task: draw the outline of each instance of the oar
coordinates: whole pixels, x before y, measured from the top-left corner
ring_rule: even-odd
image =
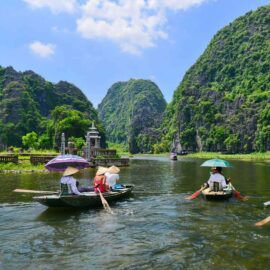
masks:
[[[269,221],[270,223],[270,216],[268,216],[268,217],[256,223],[255,222],[255,226],[261,226],[267,224]]]
[[[266,201],[268,202],[264,202],[264,206],[266,206],[270,205],[270,201]]]
[[[198,196],[199,196],[201,192],[205,187],[201,187],[200,189],[195,192],[191,195],[185,198],[185,199],[190,200],[194,199]]]
[[[24,193],[28,193],[43,194],[58,194],[58,192],[52,191],[48,191],[34,190],[20,189],[17,189],[13,190],[13,192]]]
[[[241,193],[235,189],[235,187],[230,183],[231,186],[234,191],[234,196],[239,200],[243,201],[247,201],[248,199],[248,197],[246,196],[241,195]]]
[[[98,191],[103,205],[104,209],[112,214],[113,214],[113,212],[110,207],[108,203],[102,194],[99,188],[97,188]]]

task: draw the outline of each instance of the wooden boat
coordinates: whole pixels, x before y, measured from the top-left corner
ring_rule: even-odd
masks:
[[[102,206],[100,195],[94,192],[83,192],[83,195],[62,195],[58,194],[50,195],[36,196],[32,199],[46,206],[51,207],[60,207],[83,208],[96,208]],[[120,189],[113,191],[107,192],[102,194],[108,203],[115,202],[121,200],[130,196],[134,187],[133,185],[126,185],[125,188]]]
[[[208,200],[226,200],[232,197],[233,193],[233,190],[219,191],[214,191],[209,188],[205,188],[207,189],[202,190],[202,194],[205,199]]]

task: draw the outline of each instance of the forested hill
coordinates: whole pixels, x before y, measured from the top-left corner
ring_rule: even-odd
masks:
[[[67,138],[71,136],[78,137],[84,137],[88,128],[91,124],[91,120],[98,122],[97,116],[97,112],[82,92],[82,91],[70,83],[62,81],[56,84],[47,81],[37,74],[32,71],[20,72],[15,71],[12,67],[5,68],[0,66],[0,144],[5,144],[9,146],[22,146],[22,136],[30,132],[34,131],[42,137],[41,140],[45,148],[56,146],[59,142],[60,132],[65,132]]]
[[[232,153],[270,150],[270,5],[266,5],[237,19],[216,34],[205,51],[193,66],[189,69],[180,85],[176,90],[172,101],[167,108],[165,117],[162,127],[164,135],[161,142],[155,150],[163,151],[168,149],[172,141],[185,149],[192,151],[223,151]]]
[[[148,80],[136,79],[132,79],[127,82],[119,82],[112,85],[107,94],[98,107],[98,110],[100,117],[104,124],[107,139],[112,142],[122,143],[129,146],[129,151],[132,153],[141,153],[152,152],[153,144],[157,142],[161,134],[157,129],[160,125],[163,112],[166,106],[166,102],[160,90],[156,84]]]

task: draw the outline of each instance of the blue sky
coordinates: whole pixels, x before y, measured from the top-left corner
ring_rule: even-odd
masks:
[[[95,107],[102,101],[111,85],[118,81],[126,81],[132,78],[150,79],[156,83],[162,91],[168,103],[172,100],[173,93],[183,77],[185,73],[203,52],[216,32],[236,18],[263,5],[270,4],[270,0],[102,0],[11,0],[7,1],[1,0],[0,13],[0,30],[1,34],[0,49],[0,65],[4,67],[12,66],[18,71],[32,70],[53,83],[64,80],[74,84],[82,90]]]

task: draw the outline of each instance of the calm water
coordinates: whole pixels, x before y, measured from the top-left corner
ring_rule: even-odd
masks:
[[[77,211],[55,211],[32,201],[31,195],[15,194],[11,191],[16,188],[54,190],[58,189],[59,174],[0,175],[0,269],[136,269],[270,269],[270,224],[260,228],[255,227],[254,223],[270,215],[270,208],[263,208],[263,202],[270,200],[270,163],[232,162],[235,168],[225,170],[225,174],[233,179],[234,186],[243,194],[250,196],[249,202],[240,202],[233,199],[227,202],[208,202],[200,198],[188,202],[184,198],[199,188],[209,175],[209,169],[199,167],[203,160],[182,159],[175,162],[163,157],[131,160],[131,167],[121,169],[120,175],[123,182],[135,184],[136,190],[132,198],[112,205],[114,215],[109,214],[102,209]],[[93,178],[94,170],[88,170],[77,177],[87,186],[89,178]]]

